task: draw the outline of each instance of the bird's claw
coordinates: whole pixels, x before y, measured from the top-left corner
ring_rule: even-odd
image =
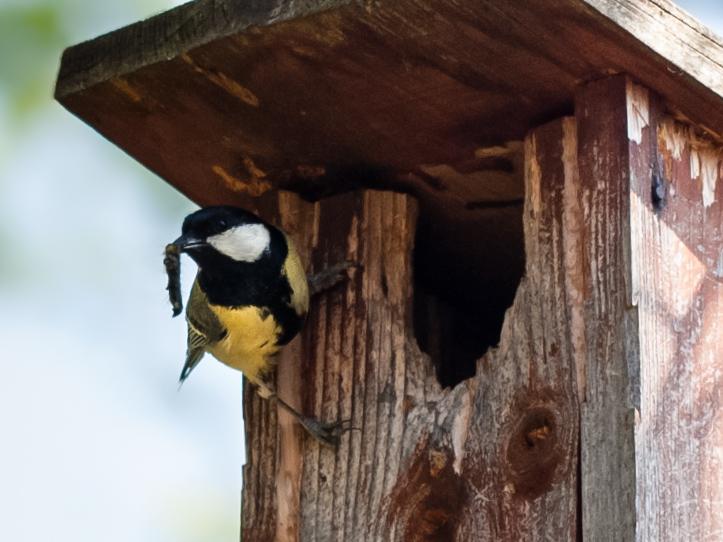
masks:
[[[352,430],[359,429],[351,426],[351,419],[342,420],[337,422],[323,422],[311,417],[300,417],[299,422],[309,433],[313,437],[322,444],[334,448],[338,447],[342,435],[347,432]]]

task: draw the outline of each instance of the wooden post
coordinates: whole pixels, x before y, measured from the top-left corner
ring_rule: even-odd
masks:
[[[629,295],[630,262],[628,125],[625,76],[587,84],[578,94],[576,105],[578,132],[578,167],[583,215],[581,263],[583,263],[585,317],[584,384],[581,396],[581,503],[583,540],[635,540],[635,469],[633,393],[637,371],[637,329],[635,308],[631,305]]]
[[[588,252],[587,385],[582,411],[582,498],[584,539],[594,540],[716,540],[723,532],[723,481],[719,454],[723,432],[720,408],[722,390],[723,336],[720,311],[723,306],[723,238],[721,234],[721,149],[690,126],[678,122],[664,112],[660,99],[622,76],[590,84],[578,94],[579,166],[585,213],[585,244]]]

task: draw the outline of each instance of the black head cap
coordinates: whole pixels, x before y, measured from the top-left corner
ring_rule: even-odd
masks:
[[[285,252],[285,242],[280,231],[268,224],[252,213],[236,207],[226,206],[214,206],[201,209],[187,216],[182,227],[182,236],[174,242],[180,251],[185,252],[190,256],[202,267],[209,271],[218,271],[233,266],[254,264],[264,266],[272,256],[278,256]]]
[[[209,206],[201,209],[187,216],[183,222],[182,233],[184,237],[192,238],[198,240],[204,240],[211,236],[216,235],[235,227],[247,224],[265,224],[262,220],[252,213],[240,208],[231,206]]]

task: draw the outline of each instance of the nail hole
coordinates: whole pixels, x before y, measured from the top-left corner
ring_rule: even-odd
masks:
[[[667,184],[664,178],[657,172],[652,175],[651,198],[653,208],[658,211],[664,208],[667,197]]]

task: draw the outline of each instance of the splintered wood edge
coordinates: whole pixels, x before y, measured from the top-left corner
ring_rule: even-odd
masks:
[[[330,9],[349,5],[353,0],[313,0],[289,1],[279,0],[249,3],[232,0],[196,0],[68,48],[63,53],[54,98],[59,99],[86,89],[104,81],[133,72],[146,66],[169,60],[191,49],[230,35],[236,34],[255,26],[267,26],[293,19],[301,18]],[[260,3],[264,6],[254,6]]]
[[[326,10],[362,3],[354,0],[309,0],[293,1],[275,0],[256,6],[229,0],[196,0],[136,23],[66,49],[63,54],[55,92],[57,100],[102,82],[175,57],[184,52],[223,37],[239,33],[255,26],[260,27],[309,16]],[[720,38],[694,18],[668,0],[578,0],[581,7],[589,8],[590,15],[599,14],[603,24],[612,24],[625,31],[670,63],[669,69],[683,77],[688,76],[723,98],[723,46]],[[373,6],[366,9],[380,9]]]

